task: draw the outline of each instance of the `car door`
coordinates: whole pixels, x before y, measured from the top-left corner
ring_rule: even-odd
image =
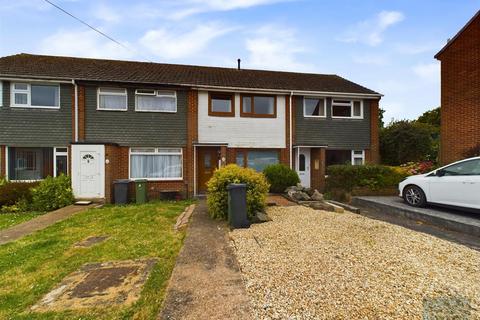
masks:
[[[448,205],[476,208],[480,208],[480,159],[473,159],[460,162],[454,164],[440,169],[441,174],[436,176],[429,177],[429,184],[428,201],[430,202]]]

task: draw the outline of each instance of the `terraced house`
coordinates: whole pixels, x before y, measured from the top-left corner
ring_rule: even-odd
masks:
[[[75,195],[79,198],[112,200],[112,186],[115,179],[147,179],[149,197],[157,197],[166,192],[177,192],[189,197],[205,192],[205,185],[215,169],[229,163],[261,170],[267,165],[280,162],[297,170],[304,185],[323,189],[326,166],[332,164],[378,162],[378,110],[380,94],[335,75],[250,70],[238,68],[223,68],[139,62],[19,54],[0,58],[0,174],[11,180],[37,180],[63,173],[71,175]]]

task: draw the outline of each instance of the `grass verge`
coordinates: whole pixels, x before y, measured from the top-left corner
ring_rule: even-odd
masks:
[[[15,225],[29,220],[33,218],[42,214],[44,213],[42,212],[27,212],[25,213],[0,213],[0,230],[5,229],[6,229]]]
[[[179,202],[159,202],[142,205],[132,205],[119,207],[109,206],[99,209],[91,209],[12,243],[0,246],[0,319],[155,319],[163,302],[166,286],[185,236],[185,232],[173,232],[173,226],[177,217],[190,202],[181,201]],[[87,309],[80,311],[37,313],[30,312],[29,308],[54,287],[67,275],[86,263],[133,259],[154,257],[158,260],[142,292],[141,298],[130,307],[107,307],[103,309]],[[107,235],[111,238],[104,242],[89,248],[75,248],[75,243],[90,236]]]

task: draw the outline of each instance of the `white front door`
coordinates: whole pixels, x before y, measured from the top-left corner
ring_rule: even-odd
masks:
[[[301,185],[305,187],[310,187],[310,148],[299,148],[298,150],[297,163],[297,172],[299,176]]]
[[[104,165],[105,161],[105,154],[104,145],[72,145],[72,185],[74,194],[76,198],[104,198],[104,187],[105,183],[104,179],[105,169]]]

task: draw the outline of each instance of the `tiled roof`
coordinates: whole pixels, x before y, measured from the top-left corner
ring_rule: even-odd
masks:
[[[22,53],[15,55],[0,58],[0,76],[7,77],[40,77],[50,79],[127,82],[134,83],[148,83],[199,86],[212,86],[257,89],[268,89],[344,93],[367,94],[379,94],[374,91],[335,75],[270,71],[260,70],[242,69],[170,64],[157,63],[68,57],[36,55]]]

